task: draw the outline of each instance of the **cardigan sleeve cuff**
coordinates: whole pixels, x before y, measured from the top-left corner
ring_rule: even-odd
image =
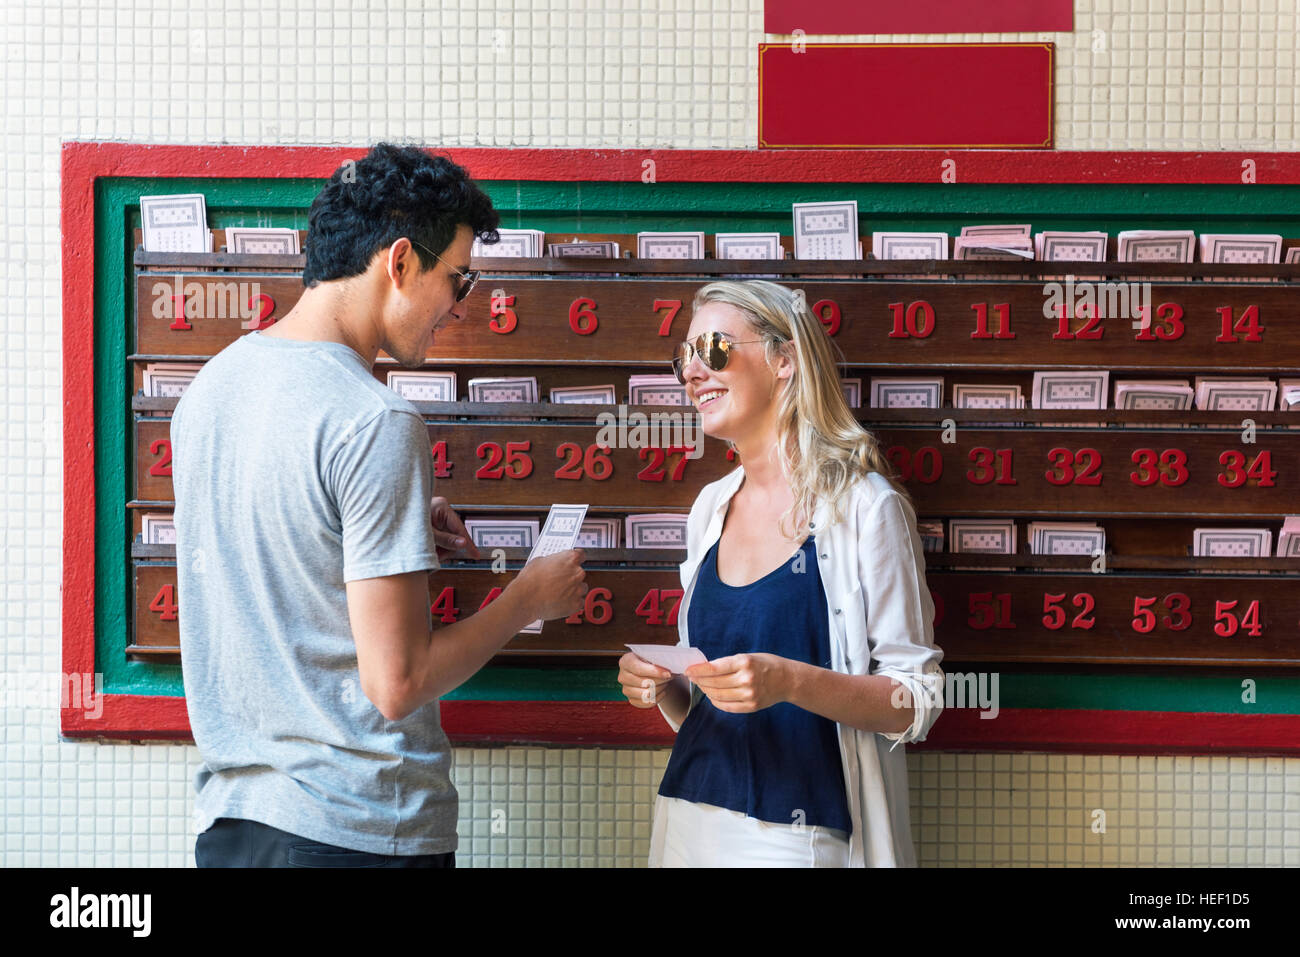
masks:
[[[900,732],[877,732],[895,743],[890,747],[891,752],[901,744],[924,740],[943,707],[945,679],[943,673],[937,665],[931,664],[925,673],[884,670],[875,673],[886,675],[897,681],[907,689],[907,694],[914,711],[913,721],[908,728]]]

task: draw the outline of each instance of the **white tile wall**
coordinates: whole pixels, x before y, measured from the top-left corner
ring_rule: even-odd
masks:
[[[368,143],[384,137],[434,145],[745,148],[756,142],[756,46],[762,39],[761,1],[629,0],[474,1],[378,3],[144,2],[137,0],[5,0],[0,6],[0,90],[5,109],[0,156],[0,371],[3,504],[0,508],[0,865],[183,866],[192,863],[191,787],[196,751],[178,744],[113,745],[59,741],[56,702],[31,702],[13,690],[60,670],[61,451],[58,161],[61,141],[101,139],[185,143]],[[915,754],[910,757],[915,837],[923,864],[1300,864],[1300,760]],[[1297,149],[1297,0],[1077,0],[1075,33],[1040,35],[1057,43],[1057,146],[1061,149]],[[463,793],[461,865],[636,864],[645,861],[650,805],[666,752],[515,748],[459,750],[457,779]],[[896,39],[1035,39],[1025,34]],[[1091,830],[1096,809],[1105,811],[1106,833]]]

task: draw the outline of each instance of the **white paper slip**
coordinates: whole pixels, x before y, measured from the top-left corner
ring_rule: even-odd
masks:
[[[928,259],[947,260],[949,253],[949,237],[947,233],[937,232],[881,232],[872,232],[872,254],[875,259],[884,260],[913,260]]]
[[[618,548],[622,522],[614,518],[587,518],[583,523],[575,543],[575,547],[587,549],[604,548]]]
[[[557,404],[603,404],[612,405],[617,403],[615,385],[607,385],[572,387],[555,387],[550,390],[550,402]]]
[[[1118,233],[1118,260],[1122,262],[1176,262],[1189,263],[1193,261],[1195,234],[1189,230],[1129,230]]]
[[[687,667],[700,663],[707,663],[707,659],[698,648],[689,646],[644,644],[625,644],[638,657],[650,663],[669,671],[675,675],[683,674]]]
[[[465,519],[464,524],[471,539],[478,548],[513,547],[533,547],[538,537],[539,525],[537,519]]]
[[[1033,384],[1032,407],[1039,409],[1103,409],[1107,407],[1109,371],[1054,371],[1034,373]]]
[[[1192,408],[1194,392],[1187,380],[1165,381],[1129,380],[1115,382],[1114,408],[1122,409],[1186,410]]]
[[[924,552],[942,552],[944,548],[944,526],[942,520],[934,520],[926,521],[917,521],[917,530],[922,542]]]
[[[1300,557],[1300,516],[1286,516],[1279,536],[1276,557]]]
[[[144,251],[211,252],[212,237],[206,222],[206,202],[203,194],[176,194],[166,195],[140,196],[140,204]]]
[[[295,229],[275,227],[227,227],[226,232],[226,252],[237,254],[297,254],[301,253],[299,232]]]
[[[547,245],[547,256],[554,257],[605,258],[620,258],[619,243],[611,241],[574,241],[567,243],[551,243]]]
[[[1277,385],[1270,379],[1239,379],[1198,376],[1194,380],[1196,408],[1203,410],[1230,411],[1267,411],[1273,409],[1277,395]]]
[[[1030,239],[1016,236],[986,236],[984,237],[956,237],[953,246],[953,259],[961,260],[1009,261],[1033,259],[1035,254]]]
[[[1031,234],[1031,224],[1002,225],[995,224],[991,225],[978,225],[961,227],[960,237],[983,238],[993,236],[999,237],[1006,236],[1013,236],[1022,237],[1027,240]]]
[[[176,533],[173,516],[165,513],[144,513],[142,517],[142,541],[146,544],[176,544]]]
[[[812,260],[849,259],[859,258],[861,254],[858,231],[858,209],[856,201],[814,203],[793,203],[795,258]]]
[[[686,533],[687,515],[675,513],[652,513],[648,514],[629,515],[625,520],[625,537],[626,547],[632,548],[670,549],[686,547]]]
[[[468,385],[469,398],[470,402],[491,403],[502,403],[511,402],[534,403],[538,402],[538,385],[535,377],[482,377],[469,380]]]
[[[393,371],[388,373],[386,383],[388,387],[402,397],[412,401],[439,401],[452,402],[456,401],[456,373],[447,371],[408,371]]]
[[[960,409],[1016,409],[1025,407],[1020,385],[993,385],[953,384],[953,407]]]
[[[1036,234],[1034,238],[1036,258],[1043,261],[1104,261],[1106,257],[1108,238],[1107,232],[1086,232],[1044,231]]]
[[[160,363],[148,363],[142,375],[142,394],[148,397],[181,397],[203,367],[199,364]]]
[[[574,548],[588,507],[587,505],[553,504],[535,544],[525,564],[537,558],[548,556]],[[521,633],[534,634],[542,633],[544,622],[541,618],[521,629]]]
[[[689,402],[686,395],[685,387],[677,381],[675,375],[634,375],[629,377],[629,405],[657,405],[688,406]]]
[[[1286,378],[1278,380],[1278,410],[1283,411],[1300,409],[1300,379],[1293,379]]]
[[[1094,523],[1050,522],[1029,522],[1030,553],[1042,555],[1080,555],[1091,556],[1098,550],[1105,552],[1105,531]]]
[[[779,233],[715,233],[715,256],[719,259],[757,259],[768,260],[785,258]]]
[[[582,526],[589,505],[553,504],[549,512],[536,543],[527,561],[572,549]]]
[[[495,257],[502,258],[535,258],[541,256],[545,234],[542,230],[497,228],[499,240],[496,244],[487,244],[476,238],[472,246],[471,258]]]
[[[863,383],[861,378],[840,378],[841,387],[846,402],[851,409],[861,408],[862,390]]]
[[[637,258],[668,259],[704,259],[704,236],[703,232],[638,232],[637,237]]]
[[[1272,533],[1270,529],[1236,528],[1194,529],[1194,557],[1265,557],[1270,555],[1272,550]]]
[[[948,533],[948,548],[953,553],[992,554],[1015,554],[1017,550],[1017,526],[1013,519],[950,519]],[[993,569],[980,569],[993,571],[1012,570],[1009,566]],[[961,568],[954,566],[956,570],[971,570],[973,566]]]
[[[870,407],[875,408],[940,408],[942,404],[943,386],[943,378],[888,378],[872,377],[871,382],[871,396]]]
[[[1300,263],[1300,246],[1296,246],[1288,249],[1286,252],[1285,262],[1291,264]]]

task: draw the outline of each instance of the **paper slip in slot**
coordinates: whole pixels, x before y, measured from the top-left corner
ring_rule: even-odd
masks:
[[[1189,230],[1131,230],[1119,232],[1117,239],[1117,256],[1119,262],[1165,262],[1192,263],[1195,247],[1195,234]],[[1156,281],[1163,282],[1186,282],[1186,277],[1156,277],[1128,276],[1128,282]]]
[[[1199,238],[1199,253],[1202,262],[1215,263],[1273,264],[1280,261],[1283,237],[1273,234],[1202,234]],[[1278,282],[1277,278],[1265,277],[1207,277],[1208,281],[1242,283]]]
[[[447,371],[393,371],[388,373],[386,383],[389,388],[409,401],[432,401],[453,402],[457,400],[456,373]]]
[[[161,363],[148,363],[142,374],[142,394],[147,397],[181,397],[202,368],[201,364]]]
[[[1109,371],[1076,371],[1034,372],[1032,398],[1032,407],[1036,409],[1107,409],[1109,386]],[[1066,423],[1073,427],[1100,427],[1101,423]],[[1047,425],[1059,425],[1063,423],[1043,423]]]
[[[855,409],[861,407],[862,389],[863,384],[861,378],[840,378],[841,387],[845,400],[849,407]]]
[[[1289,264],[1300,263],[1300,246],[1298,246],[1289,248],[1286,253],[1285,262]]]
[[[535,377],[510,377],[486,378],[470,379],[468,383],[469,401],[481,403],[507,403],[511,402],[534,403],[538,402],[538,385]]]
[[[961,409],[1016,409],[1024,407],[1024,399],[1020,385],[989,385],[953,384],[953,407]]]
[[[960,232],[960,237],[979,238],[992,236],[1001,237],[1005,236],[1020,237],[1028,240],[1031,234],[1031,224],[1004,225],[993,224],[991,225],[983,225],[963,226]]]
[[[539,522],[535,519],[465,519],[464,524],[471,539],[479,549],[499,547],[531,548],[535,545],[539,532]]]
[[[669,671],[675,675],[683,674],[686,669],[692,665],[700,663],[707,663],[707,658],[699,649],[692,646],[640,644],[628,644],[626,645],[638,658]]]
[[[954,553],[987,554],[1015,554],[1017,547],[1017,528],[1014,520],[1008,519],[997,520],[953,519],[949,521],[948,536],[949,550]],[[1012,567],[1008,566],[985,570],[1011,571]],[[966,568],[956,570],[971,570],[971,566]]]
[[[273,227],[227,227],[226,232],[226,252],[237,254],[301,254],[300,237],[297,229]]]
[[[871,408],[940,408],[942,404],[943,386],[943,378],[871,378]]]
[[[947,233],[939,232],[872,232],[872,254],[875,259],[884,260],[901,260],[926,259],[947,260],[949,255],[949,237]]]
[[[784,259],[784,251],[779,233],[715,233],[715,255],[717,259],[762,259],[775,260]]]
[[[544,524],[533,548],[525,564],[535,559],[551,555],[574,548],[587,510],[589,505],[552,504]],[[521,633],[530,634],[541,634],[545,620],[538,619],[521,629]]]
[[[141,537],[144,544],[176,544],[176,533],[173,515],[161,513],[146,513],[141,516],[142,527]]]
[[[917,521],[917,531],[922,543],[923,552],[942,552],[944,548],[944,529],[942,519],[932,521]]]
[[[206,224],[206,201],[203,194],[146,195],[140,197],[140,207],[144,250],[148,252],[212,252],[212,235]]]
[[[1224,411],[1267,411],[1273,409],[1277,398],[1277,384],[1268,379],[1227,379],[1208,376],[1197,376],[1194,383],[1196,408],[1203,410]]]
[[[753,260],[784,260],[785,251],[781,243],[780,233],[715,233],[715,258],[720,259]],[[733,274],[742,278],[755,278],[780,279],[779,274]]]
[[[583,523],[576,542],[576,547],[585,548],[618,548],[622,523],[616,518],[587,518]]]
[[[815,260],[854,259],[861,256],[858,227],[858,208],[856,200],[830,202],[793,204],[795,259]]]
[[[690,406],[685,387],[678,382],[675,375],[634,375],[629,377],[629,404],[634,406],[639,405]]]
[[[575,241],[567,243],[550,243],[547,247],[547,254],[551,257],[609,258],[620,258],[620,252],[618,244],[612,241],[596,241],[590,242]]]
[[[1079,555],[1092,556],[1098,552],[1105,553],[1105,532],[1095,523],[1049,522],[1029,522],[1030,553],[1041,555]]]
[[[1118,260],[1122,262],[1176,262],[1189,263],[1193,261],[1195,234],[1189,230],[1129,230],[1118,233]]]
[[[610,405],[617,404],[615,385],[606,385],[574,387],[557,387],[550,390],[550,402],[557,404],[601,404]]]
[[[1278,383],[1278,411],[1284,411],[1300,409],[1300,379],[1280,379]]]
[[[628,516],[625,521],[625,540],[628,548],[672,549],[686,547],[686,515],[671,513],[653,513]]]
[[[953,259],[960,260],[1014,261],[1034,259],[1034,252],[1031,240],[1008,236],[1006,237],[981,237],[977,238],[957,237],[953,244]]]
[[[1278,541],[1277,557],[1300,557],[1300,516],[1285,516],[1282,529]]]
[[[704,232],[687,232],[637,232],[637,258],[656,259],[704,259]]]
[[[1107,232],[1085,232],[1043,231],[1034,235],[1035,257],[1043,261],[1080,261],[1101,262],[1106,260],[1108,237]]]
[[[1170,381],[1128,380],[1115,382],[1114,408],[1121,409],[1185,410],[1192,407],[1194,391],[1186,380]]]
[[[1025,403],[1020,385],[987,385],[953,384],[953,407],[959,409],[1024,409]],[[966,425],[973,428],[994,427],[1019,424],[1014,422],[971,422]]]
[[[1194,557],[1266,557],[1272,554],[1272,533],[1270,529],[1236,528],[1194,529]]]
[[[472,246],[471,258],[493,257],[502,258],[537,258],[541,256],[544,242],[544,232],[540,230],[498,228],[499,242],[494,244],[487,244],[476,238]]]

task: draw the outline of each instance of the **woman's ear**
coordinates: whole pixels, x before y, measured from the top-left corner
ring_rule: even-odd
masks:
[[[785,342],[780,345],[777,352],[775,374],[778,379],[791,379],[794,371],[794,347],[792,342]]]

